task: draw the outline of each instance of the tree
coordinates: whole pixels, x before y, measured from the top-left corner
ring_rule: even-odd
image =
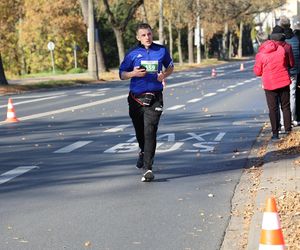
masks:
[[[103,1],[105,12],[108,15],[108,19],[111,25],[115,35],[117,42],[117,43],[119,58],[120,63],[121,63],[125,55],[124,42],[124,33],[127,26],[129,22],[133,17],[139,7],[143,4],[143,0],[133,0],[131,1],[121,0],[111,6],[108,2],[108,0],[103,0]]]
[[[245,23],[251,23],[255,15],[262,12],[268,12],[281,6],[287,1],[283,0],[224,0],[221,2],[217,0],[212,0],[207,6],[205,13],[206,20],[209,20],[219,24],[223,24],[227,22],[229,27],[228,32],[232,33],[231,29],[236,29],[239,36],[238,55],[240,58],[242,55],[242,42],[243,28]],[[227,33],[222,36],[227,38]],[[223,30],[226,31],[226,29]]]
[[[163,0],[159,0],[159,40],[160,44],[164,44],[164,12],[163,14],[164,7],[163,9],[164,2]]]
[[[21,65],[19,61],[20,53],[18,41],[19,35],[18,28],[18,24],[22,16],[22,11],[23,1],[19,0],[13,0],[9,1],[0,1],[0,50],[1,62],[0,68],[1,80],[0,84],[7,84],[4,71],[5,66],[6,70],[13,74],[20,74],[21,70]]]
[[[19,40],[20,44],[24,51],[27,62],[27,73],[47,70],[51,67],[49,51],[47,49],[47,44],[50,40],[55,43],[55,63],[57,67],[62,70],[68,70],[73,68],[74,64],[73,50],[75,44],[79,46],[82,52],[83,53],[78,53],[78,64],[82,67],[86,65],[86,54],[83,52],[87,50],[86,37],[86,33],[84,23],[80,9],[79,1],[75,0],[58,0],[54,1],[40,0],[24,0],[24,17],[22,23],[18,26],[22,31],[22,35]]]
[[[0,55],[0,85],[8,85],[8,84],[5,74],[2,61],[1,52]]]
[[[107,67],[105,63],[105,59],[103,46],[101,37],[100,32],[100,20],[97,20],[96,16],[94,14],[95,19],[95,21],[94,19],[96,25],[95,30],[95,43],[96,57],[98,69],[98,72],[101,73],[108,71]],[[88,26],[88,0],[80,0],[81,7],[83,16],[84,18],[84,22],[86,25],[87,28]]]

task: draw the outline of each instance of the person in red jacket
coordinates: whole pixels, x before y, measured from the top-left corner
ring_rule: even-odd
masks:
[[[254,73],[258,76],[262,76],[262,86],[265,92],[266,99],[269,111],[269,116],[271,124],[272,130],[272,139],[274,140],[279,139],[279,131],[280,127],[279,114],[279,102],[283,113],[285,131],[288,133],[291,131],[291,120],[290,97],[290,91],[289,86],[291,82],[288,71],[288,61],[286,51],[283,46],[278,43],[278,41],[272,40],[267,40],[260,46],[257,54],[255,58],[255,64],[253,69]],[[282,40],[284,35],[282,33],[279,40]]]

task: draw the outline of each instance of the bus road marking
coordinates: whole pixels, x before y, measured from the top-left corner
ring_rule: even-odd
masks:
[[[56,153],[69,153],[88,144],[92,142],[93,141],[80,141],[76,142],[60,149],[53,152]]]
[[[4,173],[0,175],[0,185],[5,183],[19,176],[24,174],[29,171],[35,168],[39,168],[36,166],[21,166],[14,169]]]

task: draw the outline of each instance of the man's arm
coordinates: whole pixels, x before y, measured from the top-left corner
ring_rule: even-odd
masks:
[[[161,72],[159,73],[157,78],[159,82],[160,81],[161,82],[170,75],[171,75],[174,69],[174,67],[175,66],[171,65],[163,72]]]
[[[145,69],[139,69],[139,67],[134,67],[133,71],[125,71],[121,72],[120,78],[123,80],[125,80],[129,79],[133,77],[144,77],[146,74],[147,73]]]

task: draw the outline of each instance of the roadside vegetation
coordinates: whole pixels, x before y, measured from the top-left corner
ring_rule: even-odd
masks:
[[[253,42],[261,23],[257,21],[257,16],[264,12],[268,13],[284,4],[286,0],[226,0],[221,2],[217,0],[160,0],[156,2],[149,0],[100,0],[96,1],[88,0],[67,0],[63,1],[55,0],[51,1],[41,0],[13,0],[0,2],[0,85],[8,85],[7,78],[11,79],[17,76],[29,75],[52,70],[56,72],[77,72],[81,69],[96,69],[99,74],[96,80],[103,78],[102,74],[112,68],[116,68],[124,57],[125,51],[136,44],[135,31],[136,23],[147,22],[153,27],[155,40],[166,45],[175,62],[181,65],[186,63],[203,65],[204,59],[214,58],[218,60],[226,60],[252,55],[254,51]],[[94,45],[95,57],[89,66],[87,61],[92,44]],[[88,41],[89,34],[94,34],[96,39]]]

